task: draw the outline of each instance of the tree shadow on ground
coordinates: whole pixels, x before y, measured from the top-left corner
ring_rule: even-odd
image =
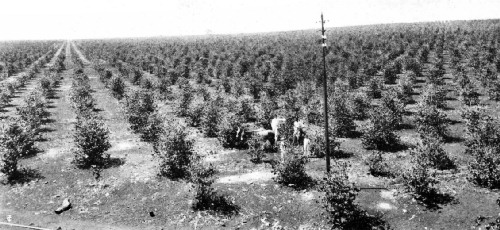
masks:
[[[451,111],[456,109],[452,107],[450,107],[445,105],[445,107],[444,105],[441,109],[444,111]]]
[[[93,108],[93,112],[101,112],[105,110],[98,108]]]
[[[217,214],[221,214],[225,216],[230,216],[237,215],[240,211],[241,208],[232,202],[224,195],[219,194],[210,187],[208,188],[198,189],[197,193],[195,196],[195,202],[192,206],[193,210],[198,211],[211,211]]]
[[[6,184],[12,185],[19,184],[24,184],[34,180],[41,179],[45,178],[40,174],[41,173],[37,170],[28,168],[22,168],[12,175],[8,180]]]
[[[105,161],[103,165],[103,168],[106,169],[111,168],[118,167],[124,164],[125,162],[124,158],[115,158],[111,157]]]
[[[377,213],[378,214],[372,215],[370,214],[365,211],[359,211],[359,212],[350,222],[345,224],[342,229],[357,230],[374,230],[391,229],[388,223],[383,219],[382,215]]]
[[[435,191],[425,196],[420,196],[416,197],[416,200],[420,203],[427,209],[433,211],[435,211],[441,209],[443,205],[452,204],[457,204],[460,202],[459,201],[449,194]]]
[[[351,157],[355,154],[354,153],[342,150],[334,150],[336,151],[332,151],[332,155],[329,157],[332,159],[346,159]]]
[[[51,118],[46,118],[42,120],[42,124],[45,124],[52,123],[56,122],[56,120]],[[49,116],[48,114],[47,116]]]
[[[33,147],[32,149],[25,154],[21,156],[21,159],[25,159],[33,157],[40,153],[44,152],[43,151],[36,147]],[[40,141],[38,138],[37,141]]]
[[[348,138],[360,138],[363,134],[362,132],[354,130],[354,131],[349,132],[345,137]]]
[[[466,140],[462,137],[450,136],[448,135],[444,137],[444,142],[447,143],[459,143],[464,141]]]
[[[399,124],[396,129],[399,130],[408,130],[413,129],[416,127],[412,124],[406,123],[401,123],[403,124]]]
[[[53,132],[57,130],[49,127],[43,127],[39,129],[38,128],[39,132],[44,133]]]
[[[121,166],[122,165],[126,162],[125,161],[123,158],[119,158],[109,157],[111,158],[103,159],[102,162],[103,163],[98,166],[101,169],[107,169]],[[92,169],[93,166],[91,165],[77,165],[77,168],[82,169]]]
[[[376,150],[390,152],[392,153],[401,151],[406,150],[412,147],[414,147],[413,146],[407,143],[401,143],[400,139],[397,143],[391,143],[391,144],[386,146],[382,146],[378,148],[367,148],[367,150]]]

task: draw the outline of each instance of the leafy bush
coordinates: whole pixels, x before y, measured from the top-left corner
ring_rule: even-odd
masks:
[[[314,132],[312,132],[308,134],[308,138],[310,139],[309,148],[310,153],[312,156],[321,158],[326,156],[326,146],[324,132],[318,131]],[[335,153],[340,145],[340,143],[336,141],[335,140],[335,136],[330,133],[329,136],[329,141],[330,147],[329,145],[330,155],[331,157],[335,157]]]
[[[9,93],[2,88],[1,90],[0,88],[0,107],[3,107],[7,105],[11,102],[11,98]]]
[[[386,84],[394,84],[396,83],[398,71],[394,64],[395,63],[390,63],[392,64],[387,65],[384,71],[384,79]]]
[[[464,117],[468,118],[468,131],[471,139],[467,141],[466,146],[467,146],[466,153],[472,155],[474,159],[469,165],[470,174],[467,178],[480,186],[492,188],[500,188],[500,167],[499,169],[500,158],[497,153],[500,152],[500,129],[497,121],[494,120],[479,109],[475,108],[465,112]]]
[[[218,97],[218,98],[209,103],[206,108],[204,116],[202,122],[202,126],[204,133],[207,137],[217,137],[217,135],[219,131],[219,123],[221,122],[223,115],[225,112],[223,105],[224,101],[223,97]]]
[[[476,146],[469,147],[468,152],[472,154],[474,158],[468,165],[469,169],[469,174],[468,179],[476,184],[480,186],[489,188],[493,189],[500,188],[500,158],[498,155],[498,149],[490,146]]]
[[[193,141],[187,139],[187,135],[186,128],[174,122],[166,122],[168,124],[155,145],[157,146],[155,154],[160,160],[160,166],[159,176],[165,176],[172,179],[185,179],[190,177],[189,168],[194,154],[193,149]]]
[[[87,111],[92,111],[95,106],[95,101],[90,92],[91,91],[90,86],[88,82],[88,77],[85,75],[76,75],[71,87],[70,95],[70,99],[72,103],[72,107],[76,110],[77,114]]]
[[[220,123],[218,125],[218,129],[217,137],[223,147],[228,148],[243,148],[247,146],[246,139],[242,140],[236,136],[238,128],[242,122],[239,116],[237,116],[231,113],[227,113],[221,117]]]
[[[102,120],[94,114],[85,118],[81,117],[78,117],[75,127],[74,140],[76,147],[75,155],[73,161],[76,166],[80,168],[93,168],[99,170],[109,161],[109,155],[105,152],[112,146],[109,142],[109,131]]]
[[[270,130],[270,123],[271,121],[276,115],[275,111],[277,108],[276,100],[273,100],[267,93],[263,92],[261,92],[260,99],[260,103],[256,103],[256,114],[257,122],[265,128]]]
[[[414,83],[412,82],[416,81],[410,77],[412,76],[407,75],[403,75],[400,79],[398,84],[398,88],[399,92],[403,97],[403,101],[407,104],[413,100],[412,97],[413,91],[414,93],[413,87],[414,89]]]
[[[407,190],[411,192],[415,195],[417,199],[421,200],[425,200],[430,199],[438,193],[435,186],[438,182],[435,178],[435,172],[431,171],[426,161],[416,158],[412,161],[414,162],[411,168],[402,174],[402,178],[406,186]]]
[[[15,83],[9,82],[8,82],[4,84],[4,88],[8,93],[9,95],[13,95],[15,92],[16,87]]]
[[[404,67],[407,71],[412,73],[416,76],[421,76],[422,74],[422,70],[421,63],[415,58],[407,58],[405,61],[405,67]]]
[[[153,84],[149,78],[143,77],[141,80],[140,84],[141,88],[148,90],[154,89],[153,88]]]
[[[125,93],[125,84],[120,76],[114,76],[110,79],[109,83],[109,87],[111,90],[113,97],[118,98],[116,99],[121,100],[123,97]]]
[[[24,98],[25,105],[17,108],[17,113],[19,116],[20,120],[26,124],[28,128],[33,134],[37,134],[44,118],[47,117],[48,113],[46,109],[46,103],[44,99],[39,91],[33,91]]]
[[[370,105],[370,103],[368,99],[364,93],[358,93],[353,96],[349,102],[350,112],[353,118],[359,120],[363,120],[367,118]]]
[[[201,124],[205,115],[205,105],[203,104],[196,104],[198,105],[193,105],[189,110],[187,117],[187,122],[189,126],[194,127],[199,127]]]
[[[238,115],[242,117],[243,120],[248,122],[250,121],[254,121],[256,118],[256,113],[252,99],[246,97],[242,99],[241,98],[240,109]]]
[[[433,105],[438,107],[439,108],[445,108],[446,104],[445,97],[446,96],[446,92],[443,88],[442,86],[438,86],[434,84],[429,84],[424,88],[420,98],[420,103],[427,106]]]
[[[395,132],[395,125],[390,111],[386,109],[373,108],[370,112],[370,121],[364,131],[362,138],[362,142],[363,146],[367,149],[388,150],[396,148],[399,144],[399,139]]]
[[[15,120],[8,120],[2,127],[0,134],[0,172],[1,172],[7,175],[7,180],[9,181],[14,180],[18,173],[18,163],[19,159],[26,156],[31,155],[34,151],[35,138],[32,133],[22,126],[22,122]]]
[[[444,77],[445,72],[444,68],[440,67],[432,66],[431,67],[428,72],[429,73],[428,78],[429,82],[432,84],[438,85],[442,85],[444,84],[444,80],[443,75]]]
[[[380,110],[386,111],[388,116],[387,119],[391,121],[395,127],[399,126],[402,122],[402,117],[404,112],[405,106],[405,105],[398,97],[398,92],[397,92],[393,90],[391,90],[383,92],[382,102]]]
[[[331,229],[390,229],[390,227],[382,220],[380,216],[370,216],[355,203],[356,198],[360,190],[353,184],[349,182],[347,172],[348,164],[344,162],[334,162],[331,173],[327,173],[325,177],[321,182],[320,191],[325,192],[323,199],[323,207],[325,208],[328,215],[329,222],[333,225]]]
[[[500,101],[500,79],[497,79],[492,82],[491,82],[489,87],[488,90],[489,99],[492,100],[496,101]]]
[[[251,158],[250,160],[254,163],[261,163],[265,155],[266,143],[268,142],[264,142],[264,143],[260,140],[256,138],[250,138],[248,141],[249,149],[248,154],[249,154]]]
[[[131,125],[132,130],[137,133],[141,133],[148,124],[148,116],[156,110],[152,93],[145,90],[139,89],[141,90],[135,90],[131,92],[127,95],[125,103],[127,119]]]
[[[439,170],[444,170],[457,168],[455,164],[441,146],[441,143],[436,139],[429,139],[415,149],[414,149],[412,154],[419,158],[428,165]]]
[[[274,180],[278,183],[283,185],[288,186],[294,187],[300,189],[305,188],[311,185],[312,179],[308,176],[306,171],[305,166],[308,161],[308,158],[302,155],[301,151],[299,151],[291,146],[286,148],[285,161],[274,161],[272,164],[272,171],[275,176]]]
[[[214,176],[216,172],[215,168],[210,164],[209,166],[205,166],[199,159],[193,159],[193,162],[190,166],[190,181],[193,182],[193,185],[196,192],[195,197],[195,201],[192,206],[194,210],[202,211],[207,210],[215,211],[216,213],[220,213],[224,215],[231,215],[239,213],[239,207],[238,207],[228,200],[225,196],[217,194],[216,190],[211,186],[215,180]]]
[[[159,77],[158,80],[158,82],[156,86],[156,89],[158,92],[162,97],[163,98],[168,98],[169,96],[172,92],[170,88],[168,87],[173,84],[172,83],[171,80],[165,77]]]
[[[189,113],[189,109],[191,104],[194,99],[194,91],[190,84],[188,83],[183,87],[181,95],[181,100],[179,106],[177,110],[177,114],[180,116],[187,116]]]
[[[391,168],[387,162],[388,161],[384,161],[382,154],[383,153],[379,151],[375,151],[367,158],[366,163],[369,167],[369,171],[373,176],[390,177],[395,177],[395,173],[391,170]]]
[[[356,128],[353,117],[348,109],[347,98],[339,93],[333,97],[333,98],[330,102],[329,108],[331,109],[329,119],[330,128],[332,129],[332,133],[336,136],[343,137],[348,137],[352,135]]]
[[[163,127],[163,124],[164,120],[156,111],[149,114],[146,124],[141,130],[140,136],[142,140],[153,144],[153,148],[157,147],[154,144],[158,142],[163,131],[164,131]]]
[[[99,77],[100,81],[102,82],[107,86],[109,81],[113,76],[113,74],[111,70],[107,69],[102,72],[100,72]]]
[[[437,106],[433,105],[426,105],[420,104],[415,117],[415,121],[417,125],[417,130],[420,135],[422,139],[436,139],[441,140],[446,138],[447,134],[446,127],[448,122],[445,115],[439,110]]]
[[[466,122],[467,130],[470,135],[473,136],[479,132],[480,130],[480,126],[479,126],[482,121],[484,121],[490,117],[486,115],[484,108],[476,106],[473,106],[469,107],[465,107],[461,112],[461,116]]]
[[[374,99],[379,98],[382,96],[382,90],[383,86],[377,78],[373,78],[369,81],[366,92],[367,96]]]
[[[39,81],[39,86],[43,96],[46,98],[48,98],[51,96],[51,92],[52,88],[51,85],[51,80],[47,77],[43,76]]]
[[[141,82],[142,74],[143,76],[142,71],[138,68],[134,68],[133,72],[131,76],[130,82],[135,85],[137,85]]]
[[[460,96],[459,98],[465,105],[469,106],[473,106],[478,104],[479,102],[479,93],[470,85],[472,84],[468,84],[459,90]]]
[[[354,203],[359,190],[354,185],[348,181],[347,169],[348,167],[347,163],[343,162],[335,162],[332,166],[332,172],[327,174],[326,175],[321,184],[320,190],[325,193],[323,200],[323,205],[329,215],[329,222],[333,224],[332,228],[338,228],[343,229],[354,222],[355,218],[358,214],[360,208]]]

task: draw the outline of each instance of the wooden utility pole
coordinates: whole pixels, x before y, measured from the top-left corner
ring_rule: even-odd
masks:
[[[324,100],[324,113],[325,133],[326,155],[326,171],[330,173],[330,152],[329,148],[330,148],[329,142],[328,121],[328,96],[327,89],[328,91],[327,84],[326,62],[326,39],[324,25],[325,21],[323,19],[323,13],[321,13],[321,25],[322,41],[323,63],[323,78]]]

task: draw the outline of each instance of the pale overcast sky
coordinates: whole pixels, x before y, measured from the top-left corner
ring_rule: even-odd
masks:
[[[142,0],[138,1],[134,0],[0,0],[0,40],[31,39],[67,39],[90,38],[131,37],[184,35],[232,33],[264,32],[318,28],[319,15],[322,11],[328,20],[327,27],[402,22],[411,22],[445,20],[460,20],[500,18],[500,0],[329,0],[285,0],[281,1],[261,0]]]

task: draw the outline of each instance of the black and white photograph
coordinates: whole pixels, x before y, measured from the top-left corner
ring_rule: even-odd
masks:
[[[500,229],[500,0],[123,0],[0,0],[0,230],[168,230],[172,229],[247,230],[413,230]]]

